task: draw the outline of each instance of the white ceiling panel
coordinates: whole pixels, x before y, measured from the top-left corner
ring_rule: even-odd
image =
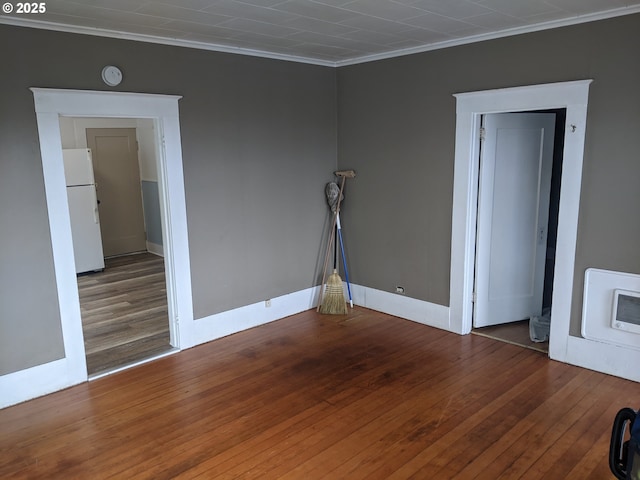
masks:
[[[480,4],[465,0],[452,0],[444,2],[441,0],[408,0],[414,2],[413,5],[428,12],[443,15],[455,19],[463,19],[469,17],[491,12],[488,8]]]
[[[554,12],[559,9],[542,0],[530,0],[526,2],[515,2],[512,0],[479,0],[480,4],[494,11],[520,18],[535,15],[546,14]]]
[[[46,0],[47,13],[26,15],[14,13],[0,14],[0,23],[19,25],[157,42],[190,47],[233,52],[334,66],[356,63],[513,34],[640,12],[640,0]],[[10,5],[18,4],[9,0]]]
[[[247,18],[234,18],[219,24],[221,27],[249,33],[256,33],[264,35],[270,35],[276,37],[285,37],[299,33],[299,30],[287,26],[277,25],[271,23],[252,20]]]
[[[276,25],[298,18],[300,16],[284,11],[262,6],[258,6],[237,2],[221,2],[219,1],[201,10],[203,11],[221,15],[225,15],[237,18],[246,18],[257,21],[270,22]]]
[[[341,35],[341,37],[374,45],[389,46],[397,45],[405,40],[403,37],[376,32],[368,30],[357,29]],[[416,45],[412,41],[411,45]]]
[[[322,21],[307,17],[298,16],[291,20],[283,22],[283,25],[303,31],[338,36],[354,32],[360,31],[359,29],[340,24]]]
[[[465,21],[478,26],[485,28],[490,31],[498,31],[512,28],[525,25],[527,22],[523,19],[504,14],[497,12],[493,12],[491,13],[483,14],[478,16],[467,18]]]
[[[204,24],[209,25],[216,25],[234,18],[235,17],[203,11],[199,11],[176,6],[157,3],[147,3],[136,10],[136,15],[143,15],[158,20],[163,20],[166,22],[170,19]]]
[[[181,20],[173,20],[165,23],[161,27],[174,31],[183,31],[187,36],[191,34],[205,35],[210,35],[214,37],[225,38],[232,38],[243,33],[242,31],[225,28],[219,25],[213,26],[201,23],[188,22]]]
[[[550,0],[546,3],[556,6],[561,9],[572,14],[586,14],[595,11],[602,6],[603,2],[607,4],[608,8],[612,9],[619,8],[623,8],[638,3],[624,0],[607,0],[606,2],[602,0]]]
[[[271,7],[280,10],[323,21],[339,23],[346,19],[359,16],[360,14],[356,12],[315,2],[308,0],[293,0],[284,2]]]
[[[468,30],[472,25],[463,21],[432,13],[426,13],[426,14],[409,19],[404,22],[407,24],[429,30],[432,30],[447,35],[453,35],[458,32]]]
[[[387,1],[388,0],[358,0],[344,5],[343,8],[366,15],[393,21],[400,21],[423,15],[424,11],[413,7]]]

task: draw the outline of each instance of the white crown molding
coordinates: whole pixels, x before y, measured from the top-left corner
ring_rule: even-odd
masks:
[[[5,24],[17,26],[50,30],[129,40],[189,48],[243,55],[331,67],[341,67],[403,56],[489,40],[579,24],[621,16],[640,13],[640,5],[635,5],[590,14],[580,15],[567,19],[551,21],[533,25],[507,29],[496,32],[404,49],[357,57],[345,60],[331,61],[299,56],[275,53],[266,51],[186,40],[89,27],[70,25],[9,16],[0,16],[0,24]]]
[[[158,44],[227,53],[243,55],[324,66],[335,67],[335,62],[299,56],[275,53],[266,51],[186,40],[105,29],[65,24],[5,16],[0,16],[0,24],[6,24],[16,26],[96,36]]]
[[[441,49],[484,41],[551,29],[585,23],[638,13],[640,13],[640,5],[636,6],[619,8],[591,14],[581,15],[567,19],[551,21],[528,26],[518,27],[512,28],[490,33],[477,35],[453,40],[388,52],[376,54],[335,62],[334,67],[340,67],[364,63]]]

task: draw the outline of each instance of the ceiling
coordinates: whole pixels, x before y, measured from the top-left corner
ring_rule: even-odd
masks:
[[[46,0],[46,13],[6,13],[7,5],[17,7],[19,3],[12,1],[3,4],[4,14],[0,14],[0,23],[5,23],[178,45],[335,66],[346,65],[492,38],[621,15],[640,12],[640,0]]]

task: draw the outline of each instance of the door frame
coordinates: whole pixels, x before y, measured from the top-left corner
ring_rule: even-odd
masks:
[[[481,115],[491,113],[520,112],[561,108],[566,108],[566,122],[558,226],[558,231],[551,314],[552,318],[549,351],[549,357],[562,361],[567,361],[579,207],[589,87],[592,80],[574,81],[456,94],[456,126],[450,285],[450,329],[461,334],[469,334],[472,328],[472,298],[474,278],[479,159],[479,136]]]
[[[73,256],[73,250],[63,164],[59,116],[119,118],[151,118],[155,123],[161,212],[163,216],[163,236],[171,344],[179,350],[192,346],[193,314],[185,196],[178,108],[180,96],[116,92],[31,88],[34,97],[54,266],[65,355],[65,358],[8,375],[5,382],[12,394],[8,404],[16,403],[80,383],[88,380],[78,291]]]

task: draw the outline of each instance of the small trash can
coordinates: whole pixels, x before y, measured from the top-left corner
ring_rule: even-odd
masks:
[[[542,316],[534,316],[530,317],[529,324],[529,329],[530,337],[531,341],[538,343],[544,342],[549,340],[550,326],[550,309],[544,309]]]

